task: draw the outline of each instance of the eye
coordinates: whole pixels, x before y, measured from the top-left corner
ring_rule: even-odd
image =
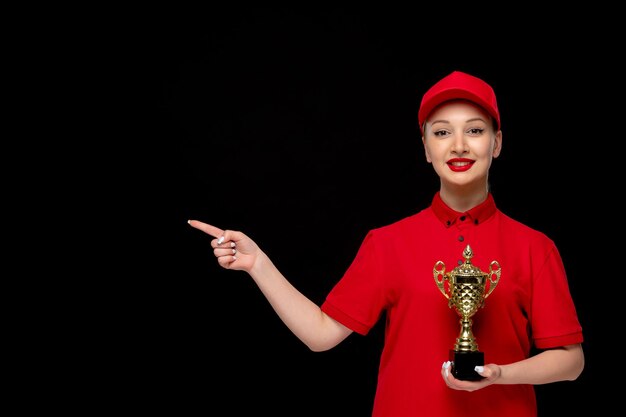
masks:
[[[433,135],[437,137],[444,137],[450,134],[450,133],[448,130],[444,129],[438,129],[440,130],[433,131]]]
[[[476,136],[482,135],[485,129],[483,128],[471,128],[467,130],[468,134]]]

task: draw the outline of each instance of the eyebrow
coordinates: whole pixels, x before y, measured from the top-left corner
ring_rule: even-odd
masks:
[[[481,117],[476,117],[466,120],[465,123],[467,123],[477,121],[481,121],[485,123],[488,123],[488,121]],[[446,119],[438,119],[431,121],[431,125],[433,125],[436,123],[450,123],[450,121]]]

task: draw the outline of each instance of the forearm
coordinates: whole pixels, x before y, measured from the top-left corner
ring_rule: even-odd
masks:
[[[501,370],[500,378],[495,382],[498,384],[528,384],[537,385],[561,381],[572,380],[577,379],[584,367],[584,357],[581,345],[571,345],[560,348],[546,350],[525,360],[511,364],[500,366]]]
[[[280,272],[264,253],[260,253],[254,265],[249,273],[282,321],[295,335],[313,351],[320,351],[327,350],[335,346],[349,335],[351,331],[329,317],[313,302],[294,287]]]

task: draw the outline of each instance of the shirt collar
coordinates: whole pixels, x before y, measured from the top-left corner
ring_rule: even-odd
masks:
[[[481,224],[496,212],[496,207],[495,202],[491,193],[489,193],[485,201],[465,212],[459,212],[454,210],[445,204],[441,198],[439,192],[437,192],[434,197],[431,206],[434,213],[439,220],[447,227],[449,227],[459,221],[467,222],[468,221],[476,225]]]

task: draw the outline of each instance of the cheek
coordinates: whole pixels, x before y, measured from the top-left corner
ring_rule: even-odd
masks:
[[[429,154],[428,149],[425,148],[425,156],[428,163],[432,162],[432,159],[431,159]]]
[[[430,143],[429,146],[425,146],[425,152],[428,163],[435,163],[445,159],[447,154],[447,149],[443,146],[433,146],[433,143]],[[434,145],[442,145],[437,143]]]
[[[483,158],[491,158],[494,154],[495,146],[491,143],[478,147],[476,149],[475,147],[474,151],[478,157]]]
[[[430,157],[430,152],[428,148],[424,142],[423,140],[423,146],[424,152],[427,162],[432,162],[431,158]]]

